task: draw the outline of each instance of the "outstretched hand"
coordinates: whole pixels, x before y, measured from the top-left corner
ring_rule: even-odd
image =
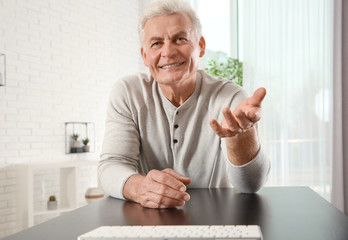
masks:
[[[251,97],[247,98],[238,105],[233,112],[227,107],[223,109],[224,118],[221,125],[214,119],[210,120],[210,124],[215,133],[220,137],[223,138],[233,137],[237,135],[246,131],[254,126],[261,118],[261,104],[266,94],[266,88],[258,88]]]

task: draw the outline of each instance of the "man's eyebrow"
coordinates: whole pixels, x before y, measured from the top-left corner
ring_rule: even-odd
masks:
[[[163,38],[161,37],[153,36],[155,37],[151,37],[149,40],[149,42],[151,42],[163,40]]]
[[[174,37],[174,38],[180,36],[184,36],[182,35],[187,36],[188,36],[188,33],[185,31],[180,31],[176,33],[171,36]]]
[[[176,33],[175,32],[172,36],[171,34],[171,38],[175,38],[179,36],[188,36],[188,33],[185,31],[180,31]],[[163,37],[155,36],[154,36],[150,38],[149,40],[150,44],[152,42],[158,41],[162,41],[163,39]]]

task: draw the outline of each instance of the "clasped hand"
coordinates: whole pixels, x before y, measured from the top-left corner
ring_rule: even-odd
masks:
[[[153,208],[170,208],[179,206],[183,206],[190,198],[189,194],[186,191],[186,186],[191,182],[190,178],[183,176],[172,169],[167,168],[161,171],[157,170],[152,170],[145,176],[135,175],[130,178],[130,181],[126,182],[125,188],[128,188],[127,184],[130,184],[129,188],[135,187],[136,192],[133,200],[139,203],[144,207]]]

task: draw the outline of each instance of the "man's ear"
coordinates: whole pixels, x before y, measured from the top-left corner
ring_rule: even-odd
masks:
[[[199,41],[200,53],[200,55],[198,56],[203,57],[205,53],[206,43],[204,37],[202,36]]]
[[[146,58],[146,54],[143,47],[141,47],[141,54],[144,64],[144,65],[148,67],[147,61]]]

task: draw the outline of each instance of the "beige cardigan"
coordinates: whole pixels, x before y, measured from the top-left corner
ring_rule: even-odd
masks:
[[[98,171],[100,183],[106,194],[118,198],[123,198],[122,189],[127,179],[132,175],[138,173],[146,175],[151,169],[160,169],[171,168],[183,175],[192,178],[192,183],[187,187],[196,188],[213,188],[234,187],[241,192],[256,192],[266,181],[270,167],[270,162],[261,149],[255,158],[245,166],[235,166],[228,162],[224,140],[219,138],[210,127],[209,120],[215,118],[218,122],[222,122],[222,109],[229,105],[233,110],[247,95],[241,87],[224,79],[210,76],[200,69],[197,74],[197,79],[195,91],[183,105],[176,107],[164,96],[157,83],[152,77],[145,74],[134,75],[126,77],[116,82],[111,92],[107,110],[105,134]]]

